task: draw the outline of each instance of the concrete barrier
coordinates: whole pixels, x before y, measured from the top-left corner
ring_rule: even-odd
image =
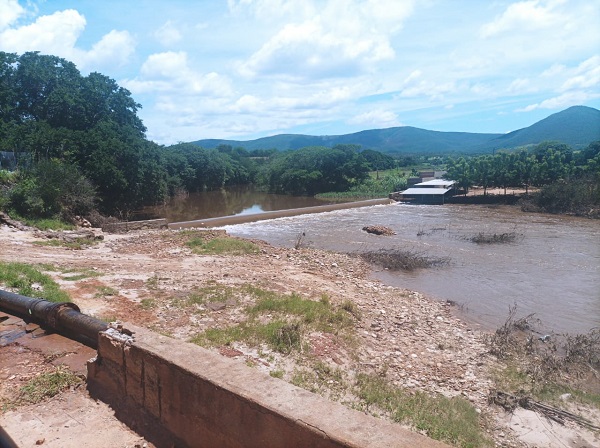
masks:
[[[129,231],[136,230],[161,229],[165,229],[168,228],[168,224],[167,220],[163,218],[149,220],[131,221],[112,223],[108,223],[102,226],[102,231],[110,233],[125,233]]]
[[[272,447],[404,447],[439,448],[447,446],[401,427],[350,409],[234,361],[191,344],[172,339],[143,329],[127,325],[134,333],[133,339],[112,329],[100,333],[97,358],[88,364],[88,386],[92,394],[113,406],[118,417],[157,446],[206,448],[213,447],[259,448]]]
[[[238,224],[278,218],[296,216],[304,214],[318,213],[369,206],[390,204],[394,201],[388,198],[376,199],[341,203],[318,206],[272,211],[268,212],[244,215],[236,215],[190,221],[169,223],[169,229],[199,228],[198,227],[204,228]]]

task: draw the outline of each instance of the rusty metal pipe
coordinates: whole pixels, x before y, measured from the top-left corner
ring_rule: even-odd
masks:
[[[97,347],[98,333],[107,329],[108,325],[104,322],[90,316],[81,313],[78,306],[69,302],[54,303],[43,299],[37,299],[28,297],[2,290],[0,290],[0,310],[13,313],[36,322],[45,327],[53,330],[59,333],[83,339],[95,348]]]

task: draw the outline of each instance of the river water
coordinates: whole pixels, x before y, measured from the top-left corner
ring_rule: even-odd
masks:
[[[428,256],[449,257],[450,263],[446,266],[409,272],[395,272],[376,270],[373,275],[387,284],[419,291],[438,299],[455,301],[465,318],[485,329],[495,329],[505,321],[510,306],[517,303],[518,317],[533,313],[542,321],[541,331],[582,333],[600,325],[600,221],[563,216],[524,213],[515,207],[501,206],[447,205],[439,206],[392,204],[283,218],[223,227],[232,235],[261,239],[275,245],[293,247],[299,234],[304,232],[306,242],[312,247],[341,252],[357,253],[384,248],[395,248],[417,252]],[[479,233],[516,233],[519,237],[514,243],[477,245],[467,239]],[[393,236],[374,236],[361,230],[364,225],[383,225],[391,228],[397,233]]]

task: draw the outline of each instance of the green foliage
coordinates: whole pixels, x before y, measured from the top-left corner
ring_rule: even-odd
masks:
[[[383,170],[387,170],[392,169],[396,167],[396,160],[390,156],[374,150],[368,149],[361,152],[362,157],[366,160],[369,165],[370,171]]]
[[[106,76],[96,73],[83,77],[72,62],[53,56],[48,56],[33,52],[18,55],[0,52],[0,150],[14,152],[20,165],[57,159],[64,168],[71,166],[91,181],[101,200],[100,207],[106,212],[129,211],[144,203],[151,203],[164,199],[166,192],[166,172],[160,164],[160,152],[157,145],[144,140],[145,128],[136,114],[141,105],[135,103],[128,91]],[[52,204],[57,199],[55,187],[45,192],[43,178],[39,174],[34,178],[27,176],[16,190],[14,200],[23,215],[43,216],[72,211]],[[81,198],[84,191],[73,191],[76,187],[88,190],[84,183],[76,182],[71,191]],[[87,207],[76,200],[68,206]]]
[[[416,429],[423,432],[433,439],[440,440],[461,447],[472,447],[493,446],[492,442],[486,439],[480,427],[478,414],[473,406],[466,400],[460,397],[448,398],[441,395],[431,396],[423,392],[418,391],[410,393],[389,383],[386,379],[376,375],[358,374],[356,388],[357,395],[367,408],[374,406],[386,413],[395,421],[410,424]]]
[[[14,212],[10,212],[12,218],[21,222],[28,226],[36,228],[40,230],[53,230],[57,231],[66,230],[73,230],[75,226],[60,219],[54,218],[36,218],[24,217]]]
[[[566,180],[562,180],[552,184],[544,186],[540,191],[533,196],[533,203],[537,207],[546,212],[553,213],[568,213],[582,216],[586,216],[600,218],[600,177],[592,175],[587,175],[576,179]]]
[[[43,298],[52,302],[63,302],[70,301],[68,294],[60,289],[59,285],[51,279],[51,277],[41,272],[32,266],[21,263],[10,263],[0,262],[0,285],[4,285],[5,288],[11,288],[21,295],[36,298]]]
[[[334,192],[345,191],[363,181],[368,177],[369,165],[363,156],[357,151],[357,147],[353,145],[338,145],[333,148],[321,147],[309,147],[276,155],[266,168],[262,174],[263,181],[270,191],[298,195],[313,195],[324,192]]]
[[[195,237],[185,244],[192,249],[194,253],[203,255],[210,254],[222,254],[237,255],[254,254],[259,252],[259,249],[257,245],[248,241],[231,238],[216,238],[208,240],[201,237]]]
[[[57,217],[67,220],[76,215],[83,215],[89,213],[93,208],[96,197],[94,189],[90,183],[79,171],[74,165],[67,164],[55,159],[38,161],[31,169],[22,172],[21,178],[9,192],[9,207],[15,210],[18,214],[26,217],[49,218]]]
[[[217,285],[212,285],[207,290],[205,297],[200,289],[196,297],[197,303],[205,303],[217,294],[219,289],[224,289],[227,298],[241,294],[255,299],[255,304],[244,309],[249,319],[236,325],[226,328],[211,328],[195,336],[191,341],[202,346],[212,346],[227,345],[237,342],[243,342],[251,345],[266,344],[272,349],[285,354],[302,349],[304,344],[303,339],[306,331],[321,331],[333,333],[343,332],[351,326],[354,318],[350,312],[344,309],[335,307],[330,303],[327,297],[322,297],[320,301],[315,301],[303,298],[297,294],[285,295],[251,286],[234,289]]]
[[[82,379],[64,367],[57,367],[54,371],[35,376],[31,379],[22,387],[16,404],[36,404],[53,397],[69,387],[74,386],[82,382]]]

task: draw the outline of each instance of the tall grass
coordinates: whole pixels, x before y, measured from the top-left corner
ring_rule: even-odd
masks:
[[[343,332],[352,326],[355,316],[346,307],[335,307],[325,295],[318,301],[303,298],[297,294],[286,295],[250,286],[246,286],[237,289],[223,287],[228,298],[244,295],[252,297],[255,301],[254,305],[247,306],[244,311],[248,318],[243,322],[227,328],[211,328],[193,337],[190,342],[207,347],[230,344],[234,342],[242,342],[252,345],[264,343],[274,350],[285,354],[295,351],[301,351],[304,345],[304,333],[311,331],[319,331],[335,333]],[[217,292],[219,286],[215,286],[208,291],[212,298]],[[207,299],[200,294],[196,298],[196,303],[203,303]]]
[[[208,240],[201,237],[195,237],[186,243],[187,246],[191,248],[194,253],[202,255],[221,254],[236,255],[255,254],[259,252],[259,247],[255,244],[251,242],[232,238],[216,238]]]
[[[43,298],[52,302],[61,302],[70,301],[69,295],[64,291],[62,291],[57,283],[52,280],[50,276],[44,274],[37,269],[29,265],[21,263],[10,263],[0,262],[0,286],[14,290],[21,295],[36,298]]]
[[[390,416],[394,421],[408,424],[432,438],[446,442],[456,446],[468,448],[474,447],[494,446],[483,434],[480,427],[479,416],[474,407],[466,400],[460,397],[448,398],[441,395],[431,396],[419,391],[410,393],[403,389],[396,387],[380,376],[371,374],[358,374],[356,384],[356,393],[363,405],[368,408],[375,407]]]

